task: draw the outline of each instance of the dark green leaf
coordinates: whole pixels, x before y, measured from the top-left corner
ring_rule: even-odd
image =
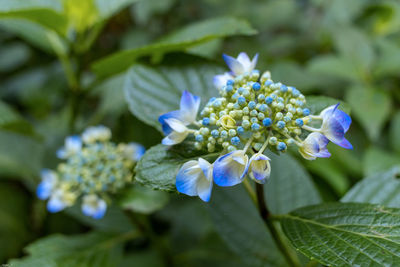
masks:
[[[99,14],[101,18],[106,19],[112,16],[120,11],[124,8],[132,4],[133,3],[140,1],[138,0],[115,0],[111,1],[107,0],[95,0],[95,3],[97,7]]]
[[[92,65],[93,70],[100,76],[108,76],[123,71],[133,64],[138,57],[149,55],[155,55],[159,56],[168,52],[177,51],[183,51],[192,47],[212,40],[218,38],[222,38],[235,35],[251,35],[257,33],[246,21],[228,17],[223,17],[221,18],[215,18],[200,22],[195,23],[170,34],[153,44],[134,49],[118,52],[96,62]]]
[[[286,262],[276,246],[264,223],[259,215],[255,206],[252,202],[242,186],[237,186],[233,188],[214,188],[213,193],[209,207],[210,213],[217,231],[229,247],[241,258],[243,262],[250,266],[269,266],[273,267],[282,266],[287,266]]]
[[[294,246],[303,253],[310,258],[314,258],[324,265],[335,266],[396,266],[400,261],[400,227],[399,223],[400,213],[400,209],[392,209],[377,205],[367,204],[345,203],[332,203],[305,207],[294,211],[287,215],[283,215],[278,217],[287,236]]]
[[[98,232],[91,232],[91,233],[74,236],[65,236],[58,234],[41,239],[26,247],[26,251],[30,255],[24,258],[16,260],[11,260],[10,264],[17,267],[22,266],[38,266],[37,263],[45,264],[39,266],[55,266],[59,267],[76,266],[100,267],[115,266],[120,262],[122,255],[122,242],[130,238],[134,237],[135,233],[129,233],[117,235]]]
[[[167,193],[161,191],[157,191],[138,185],[134,185],[129,188],[124,192],[120,198],[119,204],[122,208],[130,210],[139,213],[150,214],[164,207],[168,202],[169,198]]]
[[[0,57],[2,59],[0,62],[0,72],[10,72],[23,65],[29,59],[30,53],[28,46],[22,43],[12,43],[10,44],[1,46]]]
[[[399,162],[399,166],[391,169],[391,170],[371,175],[365,178],[355,185],[341,200],[343,202],[365,202],[375,204],[379,204],[384,205],[388,207],[400,207],[400,160]]]
[[[43,154],[43,147],[39,142],[29,137],[15,133],[4,131],[0,131],[0,174],[4,174],[21,176],[27,178],[31,178],[35,176],[39,173],[41,166],[41,162]]]
[[[152,68],[141,65],[134,65],[127,73],[124,87],[126,100],[132,113],[144,122],[161,130],[158,118],[161,114],[174,110],[179,109],[179,104],[182,91],[188,90],[195,95],[201,96],[203,104],[207,102],[209,98],[218,94],[212,82],[213,76],[224,71],[215,65],[205,64],[199,64],[191,66],[169,67],[164,66],[162,67]]]

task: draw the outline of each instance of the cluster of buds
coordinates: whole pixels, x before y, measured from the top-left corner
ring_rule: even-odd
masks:
[[[104,126],[88,127],[80,136],[71,136],[66,138],[64,147],[57,151],[57,157],[66,161],[59,164],[56,170],[43,169],[41,173],[42,182],[37,186],[37,196],[43,200],[48,199],[47,208],[52,213],[60,211],[75,204],[80,197],[82,198],[82,212],[86,215],[96,219],[102,218],[106,211],[109,200],[109,195],[116,192],[132,181],[134,165],[144,153],[144,147],[138,144],[134,143],[125,144],[121,143],[117,145],[110,141],[111,137],[111,131]]]
[[[174,145],[183,142],[189,134],[194,136],[196,149],[220,153],[220,157],[212,164],[201,158],[196,161],[189,161],[182,166],[176,178],[176,187],[179,192],[192,196],[198,196],[206,202],[210,199],[213,182],[220,186],[232,186],[240,183],[248,176],[258,183],[265,183],[269,177],[271,169],[268,157],[263,154],[267,149],[276,153],[285,152],[289,146],[297,146],[299,152],[305,159],[313,160],[319,157],[330,157],[327,147],[329,141],[348,149],[353,148],[344,136],[351,124],[351,118],[344,112],[338,109],[339,104],[325,108],[319,115],[312,115],[309,109],[305,107],[307,98],[297,89],[272,80],[270,72],[266,71],[262,74],[255,68],[257,61],[257,54],[251,61],[246,53],[240,53],[237,59],[224,54],[224,58],[231,71],[214,77],[214,84],[219,92],[219,97],[211,98],[200,113],[201,119],[197,121],[197,115],[200,105],[200,98],[184,90],[180,104],[180,109],[161,115],[159,119],[166,137],[161,142],[166,145]],[[311,127],[317,124],[321,126],[318,128]]]

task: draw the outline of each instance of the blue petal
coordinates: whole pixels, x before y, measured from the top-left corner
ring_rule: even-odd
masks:
[[[212,181],[208,181],[204,176],[203,178],[199,179],[197,187],[197,193],[200,199],[201,199],[206,202],[210,202],[209,201],[211,197],[212,188],[213,184]]]
[[[49,212],[54,213],[58,212],[62,210],[66,207],[65,203],[59,198],[55,197],[56,198],[50,198],[50,199],[47,204],[47,208]]]
[[[352,144],[346,139],[344,138],[339,142],[336,144],[344,148],[349,149],[353,149],[353,148]]]
[[[171,127],[166,123],[166,120],[172,118],[179,120],[181,119],[181,115],[179,110],[175,110],[177,111],[172,111],[159,116],[158,120],[161,124],[164,135],[168,135],[169,134],[173,131]]]
[[[62,149],[57,150],[56,154],[57,158],[62,159],[66,159],[67,155],[66,150],[64,148],[60,148]]]
[[[180,111],[181,119],[182,119],[184,123],[189,124],[195,121],[200,104],[200,97],[193,95],[189,92],[186,90],[184,91],[183,91],[180,103]]]
[[[346,113],[338,109],[334,112],[334,117],[342,126],[344,130],[344,132],[347,132],[352,122],[351,117]]]
[[[199,167],[197,171],[196,169],[198,163],[197,162],[192,160],[185,163],[181,168],[178,173],[176,177],[176,187],[178,191],[184,194],[191,196],[196,196],[197,194],[197,183],[199,176],[199,175],[202,171]]]
[[[223,58],[233,74],[236,75],[240,74],[244,72],[242,64],[236,59],[232,57],[225,54],[223,54]]]
[[[107,206],[104,200],[100,199],[99,198],[97,206],[93,214],[92,213],[92,218],[96,219],[100,219],[103,218],[106,212]]]
[[[330,117],[328,121],[325,123],[327,123],[326,128],[326,132],[324,132],[325,136],[332,142],[336,144],[340,142],[344,137],[344,129],[342,126],[335,118],[331,117]]]
[[[220,186],[232,186],[241,183],[243,178],[246,173],[248,169],[248,164],[245,165],[243,171],[238,171],[237,165],[241,165],[232,159],[232,154],[237,151],[234,151],[220,157],[215,161],[213,169],[213,178],[215,183]]]
[[[217,75],[213,77],[213,82],[214,86],[218,89],[220,89],[224,86],[225,86],[228,80],[231,79],[228,75],[224,74],[220,74],[222,75]]]
[[[40,183],[37,188],[36,193],[39,199],[45,200],[46,199],[50,197],[52,189],[52,185],[49,183],[43,181],[43,182]]]

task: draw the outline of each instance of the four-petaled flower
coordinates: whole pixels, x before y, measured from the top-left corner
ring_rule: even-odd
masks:
[[[269,177],[270,177],[271,169],[270,162],[270,158],[260,153],[258,153],[253,155],[250,159],[249,164],[249,174],[250,178],[251,178],[258,183],[263,184],[264,184]]]
[[[232,186],[238,184],[242,182],[247,172],[249,159],[244,150],[237,150],[219,157],[215,162],[214,165],[213,175],[214,181],[217,185],[222,186]]]
[[[101,219],[105,214],[107,207],[107,206],[106,202],[102,199],[93,194],[91,195],[87,195],[83,197],[82,204],[81,209],[82,207],[82,212],[87,216],[91,217],[95,219]]]
[[[299,148],[299,152],[305,159],[310,160],[314,160],[318,157],[323,158],[331,157],[329,156],[331,155],[327,149],[327,145],[329,141],[324,135],[318,132],[314,132],[310,134],[309,134],[306,139],[302,142],[302,144]]]

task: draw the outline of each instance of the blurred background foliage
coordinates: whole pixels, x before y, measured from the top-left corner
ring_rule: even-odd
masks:
[[[238,261],[244,255],[232,256],[231,251],[250,250],[254,248],[238,248],[225,238],[220,238],[212,221],[225,221],[209,213],[206,205],[197,200],[175,195],[154,195],[142,188],[108,211],[106,218],[95,222],[84,217],[74,208],[59,214],[47,214],[44,203],[37,199],[34,192],[39,179],[38,174],[41,168],[54,168],[58,162],[54,155],[67,135],[81,132],[86,126],[102,123],[112,128],[115,141],[137,141],[149,148],[161,141],[161,133],[131,115],[124,97],[124,71],[137,62],[153,65],[179,63],[183,60],[206,60],[223,65],[221,54],[236,55],[243,50],[250,55],[260,54],[258,70],[270,69],[274,80],[295,86],[308,96],[313,95],[329,96],[347,101],[354,122],[348,134],[355,150],[349,151],[331,145],[332,158],[303,163],[325,201],[338,200],[359,180],[400,163],[400,5],[399,1],[347,0],[114,0],[0,0],[0,246],[0,263],[27,255],[23,260],[10,261],[14,264],[35,266],[133,266],[163,266],[166,262],[181,266],[232,266],[255,265],[257,261]],[[128,217],[121,210],[121,206],[135,211],[138,229],[132,229]],[[272,259],[267,265],[278,266],[281,259]],[[257,232],[247,228],[249,235],[257,237]],[[235,212],[235,207],[224,212],[228,215]],[[238,236],[237,243],[244,242],[245,237]],[[262,247],[264,241],[249,246]]]

